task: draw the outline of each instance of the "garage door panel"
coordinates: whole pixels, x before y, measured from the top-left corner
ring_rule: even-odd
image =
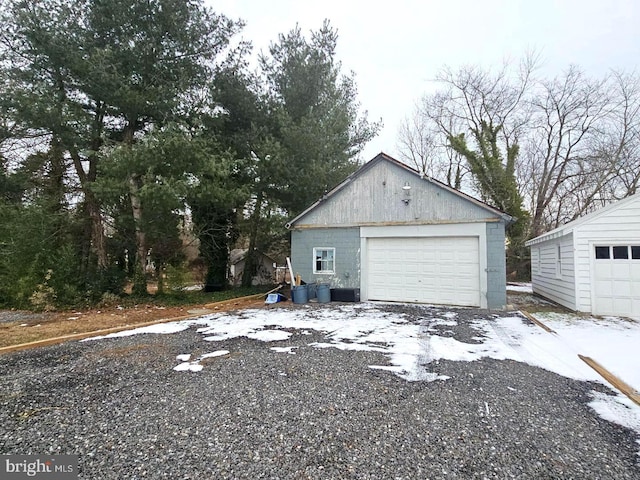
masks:
[[[471,251],[467,252],[458,252],[457,255],[457,261],[460,263],[468,263],[473,264],[477,263],[477,258],[476,256],[477,252],[474,252]]]
[[[610,262],[606,262],[596,262],[595,266],[594,271],[596,278],[600,278],[605,279],[611,278],[612,275]]]
[[[367,245],[369,274],[367,276],[368,297],[373,300],[403,301],[414,302],[458,305],[479,306],[480,302],[479,283],[479,246],[477,237],[412,237],[410,238],[368,238]]]
[[[623,279],[628,280],[630,273],[630,268],[629,261],[622,260],[618,263],[613,263],[612,268],[611,275],[613,279]]]
[[[439,261],[442,262],[453,262],[456,257],[454,253],[455,252],[443,251],[440,256]]]
[[[619,280],[614,280],[611,282],[612,286],[612,294],[614,291],[616,296],[631,296],[631,284],[629,281]]]
[[[468,277],[478,273],[478,265],[466,264],[462,264],[457,266],[458,271],[454,273],[457,277],[462,278]]]
[[[613,292],[612,285],[611,281],[609,280],[603,281],[605,280],[597,280],[595,283],[595,287],[600,296],[611,296]]]
[[[452,290],[456,287],[457,283],[455,279],[451,278],[443,277],[445,278],[441,278],[438,286],[441,288],[446,289]],[[442,295],[445,295],[444,291]]]
[[[640,317],[640,260],[631,258],[625,259],[594,259],[592,274],[593,294],[592,299],[593,313],[601,315],[614,315],[634,317]]]
[[[453,297],[451,297],[451,304],[456,304],[456,302],[462,302],[463,305],[470,305],[475,299],[476,298],[476,294],[471,292],[466,292],[468,293],[461,292],[461,293]]]

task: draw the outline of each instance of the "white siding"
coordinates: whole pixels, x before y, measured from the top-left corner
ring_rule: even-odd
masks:
[[[532,286],[535,293],[573,310],[577,310],[575,299],[575,267],[574,256],[573,235],[569,234],[562,237],[549,240],[532,246]],[[558,244],[561,252],[560,263],[558,261]],[[558,270],[561,264],[561,271]]]
[[[628,201],[621,202],[618,208],[611,208],[605,214],[597,216],[591,220],[580,225],[574,230],[576,253],[576,276],[577,310],[587,312],[593,311],[592,298],[597,292],[592,292],[592,271],[593,249],[595,245],[640,245],[640,195],[636,195]]]

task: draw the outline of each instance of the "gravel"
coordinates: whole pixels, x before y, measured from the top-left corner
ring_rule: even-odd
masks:
[[[611,392],[603,386],[571,380],[522,363],[487,359],[473,362],[441,361],[431,369],[452,378],[446,381],[408,382],[389,372],[369,369],[369,364],[386,365],[384,354],[313,348],[309,343],[325,341],[323,333],[295,331],[288,341],[268,343],[241,338],[210,344],[194,328],[172,335],[142,335],[84,343],[76,342],[0,356],[0,454],[79,454],[80,479],[366,479],[513,478],[640,479],[640,466],[635,433],[600,418],[588,405],[591,390]],[[473,343],[478,335],[470,323],[488,313],[460,308],[456,327],[446,326],[440,333]],[[218,348],[231,351],[230,355],[203,360],[202,372],[174,372],[178,353],[206,353]],[[439,311],[425,307],[381,305],[382,309],[401,311],[423,325]],[[269,347],[296,345],[295,355],[273,352]]]
[[[53,315],[49,313],[37,313],[19,310],[0,310],[0,323],[19,322],[34,322],[45,321],[53,318]]]

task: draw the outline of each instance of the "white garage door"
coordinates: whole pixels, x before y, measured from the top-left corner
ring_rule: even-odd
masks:
[[[393,238],[368,238],[367,243],[367,254],[368,270],[367,279],[368,299],[373,300],[396,301],[457,305],[480,306],[479,265],[479,246],[477,237],[437,237]]]
[[[595,256],[593,276],[593,313],[601,315],[615,315],[640,318],[640,245],[620,245],[616,246],[604,245],[595,246],[593,254]]]

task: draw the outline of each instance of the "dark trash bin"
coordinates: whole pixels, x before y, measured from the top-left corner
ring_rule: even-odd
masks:
[[[331,300],[331,293],[329,284],[321,284],[317,286],[317,301],[320,303],[329,303]]]
[[[316,298],[317,294],[317,284],[315,283],[308,283],[310,284],[306,284],[307,290],[307,296],[308,300],[311,300]]]
[[[291,289],[292,299],[293,303],[298,304],[304,304],[308,302],[308,296],[307,285],[302,285],[298,286],[292,286]]]

